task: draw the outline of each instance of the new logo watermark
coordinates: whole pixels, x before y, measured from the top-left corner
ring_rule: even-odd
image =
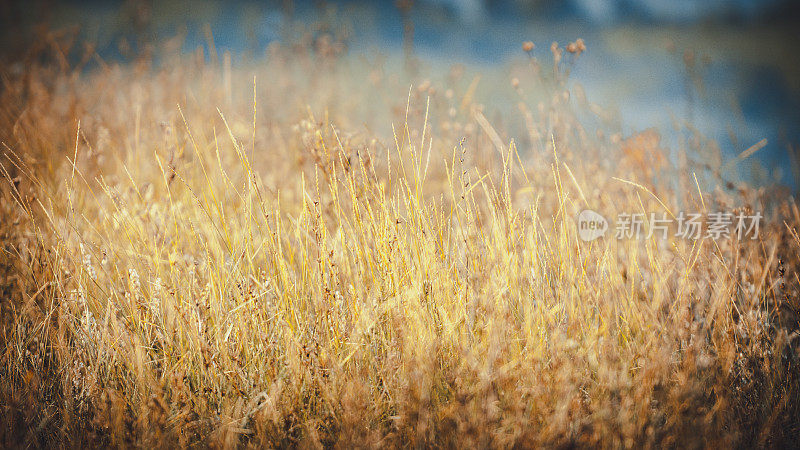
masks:
[[[596,212],[588,209],[580,212],[577,218],[578,230],[579,237],[583,240],[588,242],[597,239],[605,234],[609,227],[608,221],[603,216]]]
[[[713,240],[735,236],[740,240],[746,238],[757,239],[760,229],[760,222],[763,217],[760,212],[751,214],[724,212],[712,212],[705,214],[679,212],[678,216],[669,216],[665,213],[658,215],[651,212],[648,217],[643,213],[620,213],[616,219],[615,234],[616,239],[634,239],[658,237],[666,240],[671,228],[674,228],[673,237],[696,240],[703,238],[709,238]],[[609,222],[604,216],[592,210],[587,209],[580,212],[577,218],[578,234],[583,241],[589,242],[605,235],[609,227]]]

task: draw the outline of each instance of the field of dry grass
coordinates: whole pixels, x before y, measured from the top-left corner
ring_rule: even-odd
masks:
[[[0,325],[0,446],[236,446],[593,447],[683,447],[796,445],[800,429],[798,205],[785,191],[723,180],[717,147],[687,128],[688,139],[676,150],[663,149],[655,130],[629,137],[566,78],[581,46],[553,48],[553,61],[522,60],[508,68],[486,68],[481,79],[468,66],[441,70],[343,56],[335,38],[271,48],[266,56],[233,68],[224,55],[176,55],[165,49],[157,64],[145,59],[121,65],[86,56],[92,70],[66,62],[66,46],[55,38],[19,62],[0,65],[0,182]],[[613,219],[620,213],[763,212],[759,239],[614,238],[613,233],[589,243],[578,238],[575,216],[587,207]],[[497,114],[480,103],[497,94],[515,99],[513,110]]]

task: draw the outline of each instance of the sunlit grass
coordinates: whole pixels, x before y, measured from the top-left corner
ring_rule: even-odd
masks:
[[[480,81],[456,67],[432,82],[390,64],[367,63],[330,52],[277,48],[260,65],[231,69],[230,63],[175,56],[160,67],[106,66],[86,74],[42,64],[28,66],[22,74],[3,73],[2,109],[3,319],[2,389],[5,442],[44,445],[67,441],[119,446],[360,444],[394,446],[696,446],[784,443],[797,434],[798,394],[798,211],[793,199],[740,185],[728,188],[713,165],[703,169],[693,158],[713,160],[714,147],[697,135],[674,162],[653,130],[626,139],[601,108],[570,92],[567,73],[579,53],[554,47],[553,70],[532,59],[487,78],[505,80],[482,94]],[[759,239],[614,239],[614,230],[592,243],[579,240],[574,217],[587,207],[614,219],[618,213],[764,211]],[[495,94],[516,97],[516,109],[507,116],[492,115],[475,97]]]

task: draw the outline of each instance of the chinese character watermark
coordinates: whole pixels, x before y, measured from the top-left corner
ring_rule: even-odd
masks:
[[[670,217],[665,213],[658,215],[652,212],[648,216],[643,213],[622,213],[618,215],[615,225],[615,239],[639,239],[643,237],[649,239],[654,237],[666,239],[672,228],[674,237],[693,240],[704,239],[710,239],[715,240],[735,237],[740,240],[747,238],[754,240],[758,238],[760,230],[760,222],[763,217],[760,212],[748,215],[741,212],[735,215],[730,212],[721,212],[717,211],[704,214],[679,212],[677,216]],[[609,227],[609,221],[599,213],[588,209],[581,211],[577,218],[578,232],[580,239],[588,242],[604,236]]]

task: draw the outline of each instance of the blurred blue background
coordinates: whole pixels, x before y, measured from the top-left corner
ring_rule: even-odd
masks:
[[[96,43],[103,58],[121,58],[120,40],[136,45],[144,35],[153,40],[185,32],[185,50],[207,45],[205,30],[210,25],[217,49],[230,49],[235,55],[262,54],[268,43],[285,38],[284,23],[335,20],[349,29],[348,51],[402,52],[404,17],[413,24],[413,48],[419,59],[497,66],[524,57],[519,44],[528,40],[537,43],[533,55],[548,61],[550,42],[565,44],[581,36],[589,48],[572,70],[571,79],[582,84],[590,101],[616,109],[627,132],[657,126],[672,146],[682,137],[672,124],[685,121],[718,143],[725,159],[730,159],[765,137],[769,144],[739,168],[743,176],[759,186],[778,181],[797,190],[798,166],[793,149],[800,140],[800,48],[798,3],[781,0],[504,0],[292,1],[260,2],[203,0],[195,2],[123,1],[10,2],[0,6],[4,19],[3,43],[9,47],[36,23],[45,22],[54,27],[79,24],[83,37]],[[692,55],[691,64],[687,66],[686,55]]]

